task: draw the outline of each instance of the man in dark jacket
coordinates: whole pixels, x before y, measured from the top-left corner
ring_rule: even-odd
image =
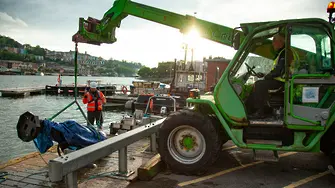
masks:
[[[266,104],[267,99],[268,101],[268,90],[273,90],[281,88],[279,87],[284,87],[285,79],[284,80],[285,70],[285,36],[281,34],[277,33],[273,38],[272,44],[274,49],[277,53],[276,55],[276,59],[274,61],[274,66],[270,73],[264,76],[264,80],[260,80],[255,82],[254,86],[253,101],[254,108],[256,109],[256,112],[249,117],[265,118],[264,107]],[[262,75],[261,73],[258,74]]]

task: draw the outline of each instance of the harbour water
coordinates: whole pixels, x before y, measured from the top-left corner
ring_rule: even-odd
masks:
[[[17,135],[16,126],[19,116],[28,110],[43,119],[50,117],[62,109],[75,99],[74,97],[43,95],[39,95],[37,96],[31,96],[17,99],[0,97],[0,164],[12,158],[24,155],[31,152],[37,151],[33,143],[33,142],[26,143],[20,140]],[[27,87],[53,85],[57,83],[57,76],[10,76],[0,75],[0,89],[6,88]],[[54,119],[54,121],[60,122],[71,119],[76,121],[81,124],[85,124],[86,122],[84,118],[79,111],[78,106],[74,104],[64,112]],[[78,77],[78,84],[85,84],[88,79],[99,79],[106,83],[128,85],[136,78],[114,77]],[[122,112],[105,111],[103,115],[105,119],[103,127],[106,132],[110,123],[110,122],[122,120]],[[74,83],[74,76],[64,76],[62,78],[63,84],[70,84]],[[82,108],[85,112],[85,105],[81,103],[81,98],[78,98]]]

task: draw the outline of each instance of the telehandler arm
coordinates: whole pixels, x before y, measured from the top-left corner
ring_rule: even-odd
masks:
[[[232,36],[234,29],[213,23],[199,19],[189,15],[184,16],[179,14],[133,2],[129,0],[116,0],[111,8],[106,12],[101,20],[98,20],[90,17],[85,21],[83,17],[79,19],[79,30],[78,34],[86,40],[82,41],[74,36],[73,41],[88,43],[93,42],[94,44],[109,43],[116,43],[115,32],[116,27],[120,27],[122,20],[129,15],[141,18],[158,23],[172,27],[180,30],[181,33],[186,33],[194,27],[198,30],[201,36],[207,39],[227,45],[232,47]]]
[[[245,34],[241,31],[231,28],[210,22],[193,17],[195,16],[186,15],[186,16],[160,9],[127,0],[116,0],[111,8],[106,12],[101,20],[89,17],[86,21],[83,17],[79,19],[79,31],[73,36],[72,40],[77,43],[79,42],[99,45],[102,43],[108,43],[110,44],[116,42],[115,33],[115,29],[121,25],[121,21],[129,15],[130,15],[144,19],[175,28],[180,30],[181,33],[186,33],[195,28],[203,38],[223,44],[227,46],[233,47],[237,50],[239,47],[233,44],[240,44],[245,37]],[[255,54],[270,58],[273,58],[273,54],[271,54],[267,51],[255,51]],[[235,39],[237,43],[234,42]]]

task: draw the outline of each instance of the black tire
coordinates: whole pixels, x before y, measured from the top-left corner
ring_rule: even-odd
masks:
[[[333,167],[335,170],[335,151],[334,149],[330,155],[330,163]],[[334,173],[334,175],[335,175],[335,174]]]
[[[220,136],[221,142],[221,150],[222,148],[222,147],[225,143],[229,141],[230,139],[225,130],[222,126],[221,123],[216,116],[212,115],[209,116],[209,117],[211,121],[213,126],[215,127],[218,132]]]
[[[169,116],[163,123],[159,131],[159,146],[158,150],[161,156],[161,158],[168,166],[171,171],[188,175],[198,175],[204,173],[206,169],[214,163],[218,158],[222,143],[218,129],[214,127],[211,120],[206,116],[199,113],[187,110],[181,110]],[[192,139],[192,145],[197,149],[185,149],[184,142],[186,137]],[[178,149],[185,153],[189,152],[201,153],[189,158],[177,151]],[[198,138],[202,138],[206,144],[201,145],[202,142],[193,142]],[[188,131],[175,131],[183,128]],[[180,148],[176,148],[174,143],[179,143],[176,145],[181,147]],[[178,155],[181,156],[180,160],[176,159]],[[179,137],[173,137],[174,134],[179,135]],[[198,136],[199,137],[193,136],[193,134]],[[180,138],[179,140],[174,138]],[[205,149],[201,146],[205,146]],[[189,132],[193,131],[192,134]],[[169,145],[171,146],[169,150]]]
[[[323,136],[321,139],[320,144],[320,149],[325,155],[329,156],[335,149],[335,124],[333,124],[330,128]]]

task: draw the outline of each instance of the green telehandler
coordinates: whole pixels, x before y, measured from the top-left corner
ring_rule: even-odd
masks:
[[[328,6],[329,22],[319,18],[285,20],[242,24],[236,28],[231,28],[199,19],[193,16],[187,15],[186,16],[126,0],[116,0],[111,8],[106,12],[101,20],[89,17],[89,19],[79,18],[79,30],[71,39],[76,43],[86,43],[98,45],[102,43],[116,43],[115,29],[120,26],[123,19],[130,15],[179,29],[182,34],[196,28],[202,37],[234,48],[237,51],[216,85],[212,95],[201,95],[196,91],[192,91],[191,97],[187,99],[188,108],[169,115],[160,128],[159,132],[158,149],[163,161],[174,171],[186,174],[197,174],[203,171],[215,162],[223,144],[230,140],[239,148],[252,149],[256,160],[278,160],[278,151],[315,152],[322,152],[331,158],[331,163],[334,168],[335,148],[335,64],[334,22],[333,13],[335,11],[335,5],[332,1]],[[248,104],[248,99],[253,92],[254,82],[259,79],[260,71],[264,74],[270,72],[276,55],[271,42],[274,36],[279,33],[285,37],[285,49],[293,49],[297,55],[293,62],[289,63],[289,54],[285,52],[285,77],[283,86],[275,90],[268,90],[268,97],[265,107],[267,113],[265,118],[260,119],[248,117],[252,110],[252,104]],[[259,150],[266,150],[274,154],[271,159],[258,156]]]

